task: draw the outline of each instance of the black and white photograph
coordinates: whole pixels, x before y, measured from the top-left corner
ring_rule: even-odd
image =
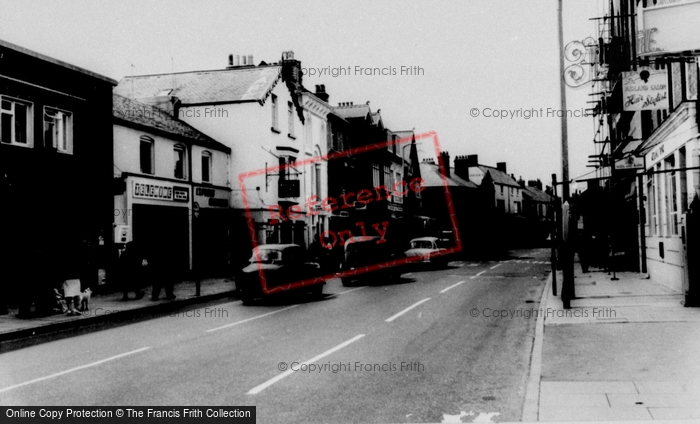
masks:
[[[289,0],[56,0],[0,1],[0,258],[0,423],[465,423],[700,422],[700,121],[698,89],[700,74],[700,0]]]

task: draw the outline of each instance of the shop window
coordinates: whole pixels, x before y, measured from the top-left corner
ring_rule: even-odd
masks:
[[[26,147],[32,147],[31,129],[32,115],[32,107],[30,103],[20,101],[3,96],[0,96],[0,141],[4,144],[9,144]]]
[[[279,132],[278,123],[278,107],[277,96],[273,94],[271,96],[271,105],[272,121],[271,125],[272,125],[271,129],[276,132]]]
[[[288,109],[287,109],[288,131],[288,136],[293,137],[295,137],[295,132],[294,111],[294,107],[291,101],[287,103]]]
[[[67,153],[72,153],[73,142],[72,137],[73,133],[72,126],[72,114],[69,112],[48,107],[44,107],[44,142],[45,146],[49,146],[55,148],[58,152]]]
[[[657,164],[653,178],[654,178],[654,195],[653,200],[654,206],[654,235],[662,236],[662,212],[660,207],[661,205],[661,194],[662,188],[660,182],[660,178],[661,164]]]
[[[678,213],[677,178],[677,173],[674,171],[664,173],[666,182],[665,190],[666,226],[667,224],[666,233],[668,235],[678,235]],[[671,170],[675,168],[675,157],[672,155],[665,160],[665,170]]]
[[[178,179],[187,179],[187,159],[186,150],[185,146],[179,145],[174,146],[174,177]]]
[[[201,159],[201,174],[202,182],[206,182],[210,183],[212,180],[212,154],[207,151],[203,151]]]
[[[656,222],[655,199],[654,180],[653,175],[647,175],[647,199],[646,203],[647,215],[647,221],[646,225],[650,227],[648,233],[650,235],[656,235]]]
[[[680,209],[681,213],[686,212],[688,209],[687,178],[687,173],[686,169],[687,165],[686,154],[686,149],[687,148],[683,147],[679,149],[680,187]]]
[[[140,165],[141,173],[148,174],[154,174],[154,139],[148,136],[140,136]]]

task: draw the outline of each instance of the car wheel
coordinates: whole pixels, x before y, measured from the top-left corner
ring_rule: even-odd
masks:
[[[317,297],[319,297],[323,295],[323,284],[319,283],[317,283],[311,287],[310,293],[314,296]]]
[[[341,277],[341,282],[343,286],[348,287],[352,285],[352,279],[351,279],[347,277]]]

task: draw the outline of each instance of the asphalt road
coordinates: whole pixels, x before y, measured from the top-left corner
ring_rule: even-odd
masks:
[[[534,334],[535,318],[527,319],[528,311],[537,307],[549,269],[547,249],[512,252],[511,260],[477,263],[452,262],[448,269],[412,271],[396,282],[377,281],[344,288],[336,278],[326,285],[323,299],[302,298],[269,300],[246,308],[239,301],[215,304],[134,324],[34,346],[0,355],[0,405],[121,405],[125,406],[148,405],[257,405],[258,422],[442,422],[448,415],[471,414],[470,418],[510,421],[520,420]],[[520,315],[498,318],[503,311]]]

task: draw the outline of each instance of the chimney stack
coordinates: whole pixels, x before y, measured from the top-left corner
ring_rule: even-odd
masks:
[[[440,172],[448,178],[450,178],[451,174],[450,169],[450,157],[449,153],[445,151],[440,153],[439,162],[439,168]]]
[[[463,156],[456,156],[454,161],[454,165],[455,175],[469,182],[469,169],[467,156],[461,155]]]
[[[329,96],[326,92],[325,89],[325,85],[321,84],[322,85],[316,85],[315,88],[315,95],[320,99],[326,102],[330,101],[329,100]]]
[[[506,162],[498,162],[496,168],[500,171],[507,174],[507,171]]]

